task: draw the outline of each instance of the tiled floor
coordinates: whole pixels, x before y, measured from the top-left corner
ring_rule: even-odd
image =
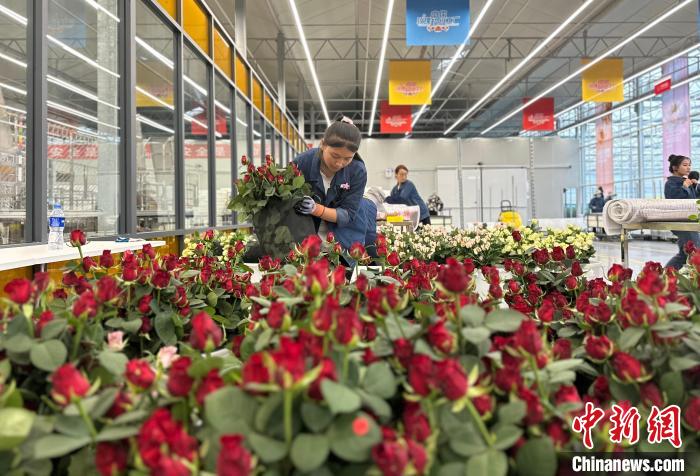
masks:
[[[630,263],[630,267],[634,270],[635,274],[642,269],[643,265],[648,261],[654,261],[665,265],[672,256],[676,254],[677,250],[676,244],[668,241],[648,241],[637,239],[629,242]],[[614,263],[621,263],[620,242],[615,240],[595,241],[596,254],[595,258],[606,270]]]

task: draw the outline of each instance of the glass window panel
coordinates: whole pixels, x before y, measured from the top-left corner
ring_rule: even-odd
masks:
[[[244,155],[248,155],[248,129],[249,113],[248,115],[249,108],[248,103],[241,97],[237,94],[236,99],[236,111],[237,115],[236,122],[233,129],[236,131],[236,139],[237,159]]]
[[[255,165],[262,165],[262,149],[263,119],[261,115],[256,111],[254,111],[253,147],[253,159]]]
[[[276,128],[281,131],[282,129],[281,115],[281,111],[276,105],[274,109],[275,113],[274,122]]]
[[[236,68],[235,75],[236,84],[240,90],[244,93],[246,97],[250,97],[250,83],[249,76],[250,72],[248,67],[239,55],[236,55],[235,60],[235,66]]]
[[[282,120],[282,133],[287,140],[289,140],[289,132],[288,121],[285,115]]]
[[[119,212],[119,112],[118,35],[117,0],[104,0],[93,5],[81,0],[50,0],[48,6],[47,62],[48,122],[48,200],[62,202],[66,218],[66,232],[79,227],[91,235],[117,234]]]
[[[264,157],[269,155],[273,155],[273,143],[272,145],[274,135],[273,134],[273,128],[269,122],[265,122],[265,148]]]
[[[185,227],[190,228],[208,226],[208,199],[209,195],[208,184],[208,161],[209,155],[208,142],[210,132],[208,128],[209,110],[209,105],[207,73],[207,66],[194,51],[187,47],[183,51],[184,97],[185,153],[184,159],[185,183]]]
[[[275,163],[282,165],[284,160],[283,151],[283,145],[280,134],[275,134]]]
[[[183,0],[183,25],[186,32],[189,36],[206,54],[210,54],[209,45],[209,17],[197,0]]]
[[[214,59],[217,65],[224,73],[228,78],[232,79],[231,49],[227,41],[218,30],[215,30],[214,43]]]
[[[216,151],[216,206],[217,210],[216,217],[216,226],[232,225],[232,214],[227,208],[232,192],[232,175],[231,162],[232,158],[231,143],[231,115],[232,111],[231,98],[231,90],[228,84],[217,75],[215,83]]]
[[[173,19],[177,19],[177,0],[156,0],[166,12],[168,12]]]
[[[141,232],[163,230],[172,230],[176,228],[175,155],[175,148],[174,51],[174,33],[142,2],[137,2],[136,7],[136,116],[137,148],[136,152],[137,230]]]
[[[0,244],[20,243],[24,241],[24,226],[26,214],[26,185],[25,181],[26,161],[26,119],[27,97],[27,29],[26,25],[27,11],[27,0],[0,0],[4,10],[0,10]]]
[[[265,116],[271,124],[274,124],[273,108],[272,105],[273,105],[271,97],[265,91],[264,96],[264,112]]]
[[[263,111],[263,92],[262,87],[259,81],[256,77],[253,77],[253,104],[261,111]]]

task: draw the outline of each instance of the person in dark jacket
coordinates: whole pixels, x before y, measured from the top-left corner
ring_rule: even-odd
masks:
[[[313,148],[301,154],[293,160],[312,189],[312,197],[306,196],[296,207],[299,213],[313,216],[317,232],[324,240],[329,231],[344,236],[343,228],[357,226],[366,221],[362,218],[353,224],[357,218],[367,180],[367,171],[363,161],[357,152],[361,141],[361,133],[350,119],[344,117],[333,123],[328,127],[318,148]]]
[[[668,159],[669,163],[669,170],[672,175],[668,177],[664,190],[664,195],[666,199],[697,199],[695,187],[688,175],[691,170],[691,162],[690,158],[679,155],[670,155]],[[697,232],[679,231],[672,231],[678,238],[678,245],[679,251],[665,266],[680,269],[686,264],[687,258],[685,251],[685,247],[688,242],[693,242],[696,246],[700,245],[700,236]]]
[[[386,202],[392,204],[402,204],[410,206],[418,206],[420,210],[420,223],[424,225],[430,225],[430,214],[428,208],[423,200],[420,196],[415,186],[408,178],[408,168],[404,165],[400,165],[395,168],[395,177],[398,183],[393,188],[389,197],[387,197]]]
[[[691,171],[688,175],[688,177],[691,181],[693,185],[692,186],[694,189],[697,197],[700,198],[700,172],[696,171]]]
[[[589,208],[591,213],[602,213],[606,201],[602,187],[598,187],[597,191],[592,198],[589,203]]]
[[[345,250],[349,250],[353,244],[358,243],[364,246],[369,256],[376,258],[375,244],[377,237],[377,227],[376,223],[377,207],[371,200],[363,197],[354,219],[345,226],[335,228],[334,233],[336,241],[340,243]],[[347,257],[345,259],[351,267],[354,265],[354,261]]]

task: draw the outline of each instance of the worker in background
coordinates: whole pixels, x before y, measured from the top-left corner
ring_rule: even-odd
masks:
[[[671,174],[667,179],[664,190],[664,195],[666,199],[697,199],[694,183],[688,176],[691,171],[691,162],[690,158],[679,155],[670,155],[668,159],[669,163],[669,170]],[[686,264],[687,258],[685,251],[685,247],[688,242],[693,242],[696,246],[700,245],[700,236],[697,232],[681,231],[672,231],[678,238],[678,245],[679,251],[666,265],[666,267],[673,267],[679,270]]]
[[[428,208],[423,200],[419,195],[415,186],[408,178],[408,168],[404,165],[400,165],[395,168],[395,176],[397,183],[393,188],[389,197],[387,197],[386,202],[392,204],[402,204],[410,206],[418,206],[420,210],[420,223],[423,225],[430,225],[430,216]]]
[[[592,198],[589,203],[589,209],[591,213],[602,213],[606,199],[605,201],[604,193],[602,187],[598,187],[598,189]]]
[[[696,171],[691,171],[688,175],[688,177],[691,181],[695,190],[696,196],[696,197],[700,198],[700,172]]]

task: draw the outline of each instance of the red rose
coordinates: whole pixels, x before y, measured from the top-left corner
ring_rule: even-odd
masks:
[[[151,473],[160,475],[173,474],[184,474],[178,471],[185,470],[185,475],[190,475],[189,469],[181,463],[172,459],[171,456],[176,456],[193,462],[197,452],[197,441],[185,431],[181,423],[173,419],[168,408],[159,408],[145,421],[139,431],[137,441],[139,452],[144,464],[151,469]]]
[[[556,308],[551,300],[544,300],[541,305],[537,311],[537,316],[540,321],[544,323],[549,323],[553,321],[556,312]]]
[[[625,382],[633,382],[642,379],[645,375],[645,370],[640,362],[630,354],[617,351],[619,352],[614,353],[611,361],[614,372],[618,379]]]
[[[97,310],[98,305],[94,298],[93,292],[89,289],[84,291],[75,302],[72,309],[73,313],[76,317],[80,317],[85,316],[91,318],[96,316]]]
[[[351,343],[355,337],[359,335],[362,330],[362,324],[357,314],[353,308],[341,308],[337,314],[336,325],[334,332],[335,341],[342,345],[347,345]]]
[[[112,476],[116,474],[120,474],[125,471],[127,466],[129,453],[128,446],[122,442],[101,442],[97,444],[95,456],[95,464],[98,471],[101,476]]]
[[[153,275],[151,279],[151,282],[155,288],[161,289],[165,288],[169,285],[170,281],[170,274],[166,271],[162,269],[158,269]]]
[[[76,398],[84,397],[88,392],[90,388],[90,382],[72,364],[68,363],[58,368],[50,377],[52,387],[51,394],[53,399],[60,405],[66,405]]]
[[[113,266],[114,264],[114,260],[110,250],[104,250],[102,254],[99,259],[99,265],[104,268],[109,268]]]
[[[346,272],[346,268],[342,265],[338,265],[334,270],[332,275],[333,283],[336,288],[340,287],[345,284],[346,279],[345,278]]]
[[[523,263],[519,261],[513,261],[512,264],[512,269],[513,273],[517,276],[522,276],[526,273],[526,269]]]
[[[589,334],[584,340],[585,350],[590,358],[595,361],[601,362],[609,358],[613,354],[614,348],[614,343],[604,335],[597,337]]]
[[[517,230],[513,230],[511,234],[515,242],[519,242],[522,241],[522,234]]]
[[[410,360],[413,355],[413,343],[407,339],[401,338],[393,341],[394,354],[399,361],[403,367],[408,368]]]
[[[153,295],[144,295],[139,301],[138,306],[138,310],[143,314],[149,314],[151,311],[151,303],[153,299]]]
[[[559,246],[555,246],[552,250],[551,256],[552,260],[559,262],[564,260],[566,258],[564,250],[560,247]]]
[[[462,397],[466,394],[468,386],[467,376],[464,370],[457,360],[451,359],[446,359],[435,364],[437,383],[445,396],[451,400],[456,400]]]
[[[192,362],[190,358],[191,357],[183,356],[176,359],[171,365],[168,376],[167,388],[171,395],[178,397],[180,397],[188,395],[194,382],[193,378],[189,376],[188,371]]]
[[[499,283],[493,283],[489,285],[489,294],[492,298],[497,300],[502,298],[503,296],[503,291]]]
[[[576,277],[572,275],[571,275],[567,277],[565,281],[565,285],[566,289],[570,290],[574,290],[578,288],[578,281]]]
[[[368,278],[363,274],[359,274],[355,282],[355,286],[359,292],[363,293],[368,290],[367,289],[369,284]]]
[[[572,276],[577,277],[581,277],[584,273],[584,272],[581,265],[579,261],[575,261],[572,263],[571,272]]]
[[[470,282],[471,278],[467,273],[464,266],[453,258],[448,258],[445,265],[441,266],[438,275],[438,280],[444,287],[448,291],[454,293],[461,293],[465,291]]]
[[[118,298],[121,291],[116,280],[111,276],[107,275],[100,278],[97,283],[97,300],[103,303],[112,301]]]
[[[424,472],[427,462],[427,454],[425,448],[411,439],[407,439],[406,441],[410,458],[413,465],[418,474],[420,475],[424,474]]]
[[[248,161],[247,157],[248,156],[244,155],[241,157],[241,161],[242,165],[247,165]]]
[[[644,295],[651,296],[656,296],[664,291],[664,283],[660,275],[654,271],[650,270],[643,273],[637,280],[637,285],[639,289]]]
[[[632,274],[632,270],[624,267],[619,264],[613,264],[608,271],[607,275],[608,279],[612,282],[621,282],[631,278]]]
[[[572,260],[576,258],[576,253],[575,249],[573,245],[568,245],[565,251],[566,251],[566,256],[567,258]]]
[[[647,407],[656,406],[662,409],[665,405],[664,400],[660,390],[658,386],[652,382],[648,382],[640,385],[640,393],[642,401]]]
[[[219,373],[218,369],[211,369],[203,379],[196,392],[196,401],[200,406],[204,405],[204,401],[207,395],[216,391],[224,386],[224,382]]]
[[[318,235],[308,235],[302,242],[300,246],[301,252],[306,256],[310,258],[315,258],[320,254],[322,241]]]
[[[534,356],[538,354],[542,349],[542,339],[537,326],[536,322],[530,319],[524,319],[519,328],[514,335],[514,340],[515,346]]]
[[[571,358],[572,352],[572,348],[571,341],[565,338],[561,338],[556,340],[552,348],[552,351],[555,358],[559,360],[567,359]]]
[[[37,291],[40,292],[44,291],[48,286],[51,280],[49,273],[45,272],[35,272],[33,279],[33,283]]]
[[[513,280],[509,280],[507,286],[508,284],[508,289],[511,294],[518,294],[520,291],[521,286],[520,285],[517,281]]]
[[[247,476],[251,474],[252,470],[252,458],[250,454],[243,444],[244,437],[239,434],[234,434],[230,435],[223,435],[220,439],[220,451],[217,460],[217,476]]]
[[[391,266],[397,266],[400,264],[400,260],[397,252],[393,251],[387,257],[387,263]]]
[[[222,340],[222,330],[206,312],[202,311],[193,317],[191,322],[192,326],[189,343],[196,349],[202,351],[210,351],[219,346]]]
[[[35,326],[35,333],[36,337],[40,337],[42,331],[46,324],[50,323],[54,319],[54,315],[52,311],[46,310],[41,313],[39,318]]]
[[[91,269],[97,266],[96,262],[90,257],[84,257],[82,260],[82,267],[85,273],[89,273]]]
[[[306,370],[305,362],[304,347],[302,343],[296,342],[290,337],[284,336],[280,338],[279,348],[270,354],[277,368],[277,379],[279,384],[286,387],[289,383],[287,376],[291,376],[292,381],[295,382],[299,380],[303,377]]]
[[[409,457],[407,449],[399,442],[385,441],[372,447],[371,454],[373,460],[384,476],[402,476],[408,463]]]
[[[596,378],[593,384],[593,396],[598,399],[601,403],[609,401],[611,398],[609,387],[609,382],[607,376],[601,375]]]
[[[24,304],[28,302],[31,297],[32,291],[32,283],[28,279],[22,278],[16,278],[6,284],[3,291],[8,295],[9,299],[18,304]]]
[[[549,423],[546,430],[547,434],[556,448],[560,449],[568,443],[570,439],[570,435],[566,430],[561,420],[555,419]]]
[[[268,310],[267,318],[266,319],[269,326],[274,329],[278,329],[282,327],[285,315],[287,314],[287,309],[284,303],[280,301],[273,301]]]
[[[429,356],[422,354],[416,354],[411,357],[410,364],[408,367],[408,381],[411,386],[418,395],[427,396],[430,392],[433,379],[434,364]]]
[[[544,265],[549,262],[550,257],[548,252],[547,249],[540,249],[539,250],[535,250],[532,254],[533,258],[537,264],[541,266]]]
[[[314,382],[313,381],[309,388],[309,396],[314,399],[319,401],[323,399],[323,396],[321,390],[321,381],[329,379],[337,382],[337,375],[334,361],[329,358],[324,358],[321,363],[321,372]]]
[[[544,419],[544,411],[538,395],[527,387],[520,387],[518,396],[526,403],[527,409],[526,416],[523,418],[526,425],[530,426],[539,424]]]
[[[494,376],[494,384],[501,390],[505,392],[510,392],[518,388],[522,385],[522,377],[518,367],[511,366],[507,366],[498,370]]]
[[[472,403],[482,417],[485,417],[490,414],[493,410],[493,398],[489,395],[481,395],[472,399]]]
[[[323,303],[321,307],[314,312],[312,316],[312,323],[315,329],[319,331],[328,331],[331,327],[333,323],[333,316],[337,313],[340,308],[339,304],[335,298],[330,295]]]
[[[77,229],[71,231],[70,236],[70,241],[71,245],[76,246],[82,246],[86,244],[86,236],[81,230]]]
[[[403,415],[403,420],[406,436],[419,442],[425,442],[431,433],[431,427],[427,416],[423,412],[420,404],[415,402],[406,402],[406,406]]]
[[[126,364],[125,378],[131,383],[137,387],[145,389],[151,386],[155,379],[155,373],[148,362],[142,359],[132,359]]]
[[[249,359],[245,363],[242,370],[242,376],[243,384],[246,385],[253,383],[268,383],[271,379],[270,373],[265,364],[262,353],[256,353],[251,355]]]
[[[557,391],[554,396],[554,401],[556,405],[569,404],[581,404],[581,398],[575,386],[569,385],[561,385]]]
[[[445,354],[449,354],[453,352],[455,348],[456,341],[452,333],[446,328],[444,320],[441,320],[427,328],[427,339],[431,346]]]
[[[367,260],[367,255],[365,247],[359,242],[354,242],[351,246],[349,250],[349,254],[351,258],[357,261],[361,262]]]
[[[695,432],[700,432],[700,396],[692,396],[688,401],[682,413],[683,413],[685,421]]]
[[[137,279],[138,275],[138,271],[136,267],[134,266],[123,266],[122,271],[122,279],[125,281],[133,281]]]

